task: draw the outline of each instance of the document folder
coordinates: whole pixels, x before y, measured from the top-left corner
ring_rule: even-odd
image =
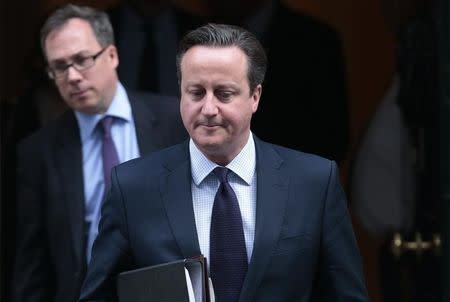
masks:
[[[196,257],[165,263],[124,272],[119,274],[117,282],[118,296],[120,302],[159,301],[172,302],[213,302],[214,300],[212,285],[207,273],[206,258],[200,255]]]

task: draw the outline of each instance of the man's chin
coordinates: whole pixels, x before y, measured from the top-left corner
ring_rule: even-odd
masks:
[[[196,144],[200,149],[205,150],[213,151],[217,149],[221,149],[223,145],[223,139],[218,137],[208,137],[202,136],[198,139],[194,138],[193,139]]]
[[[86,114],[96,114],[101,113],[99,107],[93,104],[85,103],[81,104],[78,104],[78,106],[76,106],[75,110]]]

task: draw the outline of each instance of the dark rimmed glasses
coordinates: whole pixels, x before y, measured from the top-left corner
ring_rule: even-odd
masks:
[[[51,79],[59,79],[66,75],[67,70],[71,67],[75,68],[77,71],[81,72],[86,70],[94,66],[97,58],[109,47],[107,45],[95,54],[90,56],[77,56],[73,59],[72,63],[66,64],[68,63],[56,63],[47,67],[47,71],[48,75]]]

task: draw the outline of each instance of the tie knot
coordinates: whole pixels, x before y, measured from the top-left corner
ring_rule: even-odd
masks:
[[[103,133],[105,137],[110,137],[111,135],[111,128],[114,118],[115,117],[109,116],[105,116],[100,122]]]
[[[228,182],[227,177],[230,171],[228,168],[224,167],[216,167],[213,171],[213,172],[218,178],[220,182],[221,183]]]

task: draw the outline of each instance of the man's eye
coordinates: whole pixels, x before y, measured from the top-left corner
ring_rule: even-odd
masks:
[[[75,65],[81,66],[88,65],[89,59],[91,58],[85,57],[78,57],[74,58],[74,61],[73,61]]]
[[[233,92],[231,91],[217,91],[216,94],[217,98],[221,100],[228,100],[232,98],[233,94]]]
[[[190,89],[189,94],[195,98],[200,98],[202,97],[204,93],[203,90],[191,90]]]
[[[62,63],[58,63],[60,64],[55,64],[49,68],[51,68],[51,69],[57,72],[65,71],[68,68],[66,67],[70,64]]]

